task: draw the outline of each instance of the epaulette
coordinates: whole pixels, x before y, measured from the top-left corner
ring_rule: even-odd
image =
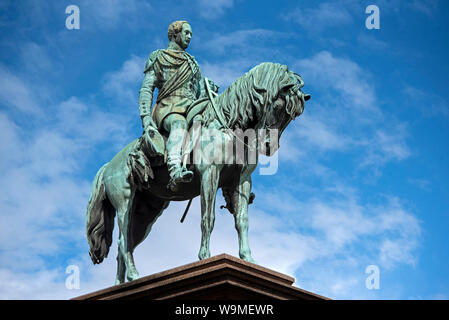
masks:
[[[151,68],[156,59],[158,55],[160,50],[154,50],[150,55],[145,65],[144,72],[145,73]]]

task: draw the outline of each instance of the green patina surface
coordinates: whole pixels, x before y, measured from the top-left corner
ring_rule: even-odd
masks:
[[[311,97],[300,91],[304,84],[300,76],[288,70],[287,66],[269,62],[258,65],[238,79],[222,93],[217,95],[218,87],[210,80],[204,78],[194,57],[186,52],[192,36],[192,27],[186,21],[176,21],[170,25],[168,33],[169,43],[167,49],[152,51],[144,69],[144,78],[139,97],[139,105],[144,134],[129,144],[99,170],[95,178],[87,210],[86,225],[91,258],[94,263],[101,263],[108,253],[112,240],[112,231],[116,213],[118,218],[119,232],[116,283],[122,283],[126,280],[133,280],[139,277],[133,258],[133,251],[148,235],[154,223],[167,207],[170,201],[189,200],[199,195],[201,199],[201,242],[198,258],[203,259],[210,257],[210,238],[215,219],[215,200],[218,189],[221,188],[226,202],[226,207],[235,218],[235,227],[238,234],[239,254],[241,259],[254,263],[248,240],[248,206],[253,200],[251,176],[257,165],[257,158],[255,163],[231,161],[213,162],[201,161],[182,166],[183,146],[190,129],[190,142],[200,141],[196,145],[201,151],[225,149],[225,145],[236,141],[232,130],[261,129],[277,130],[276,147],[283,131],[293,119],[303,113],[305,102]],[[257,152],[263,152],[258,147],[273,143],[267,133],[255,147]],[[199,139],[211,128],[220,134],[214,139]],[[154,107],[152,103],[155,87],[159,91]],[[275,152],[277,148],[270,148],[269,154]],[[187,150],[192,152],[193,144]],[[198,126],[203,129],[194,131]]]

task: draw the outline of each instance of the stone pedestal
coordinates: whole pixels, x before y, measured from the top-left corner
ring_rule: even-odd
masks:
[[[148,299],[153,300],[168,300],[172,299],[183,300],[265,300],[269,299],[282,300],[322,300],[326,298],[293,286],[294,278],[288,276],[252,263],[247,262],[226,254],[222,254],[210,258],[144,277],[134,281],[115,286],[74,298],[76,300],[113,300],[117,299],[134,300]]]

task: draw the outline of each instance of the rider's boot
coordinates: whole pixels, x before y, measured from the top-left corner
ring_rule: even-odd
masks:
[[[167,163],[170,179],[167,187],[173,191],[176,191],[178,183],[190,182],[193,177],[193,172],[181,167],[181,161],[184,142],[187,132],[187,122],[183,116],[175,113],[168,115],[164,122],[164,129],[170,133],[166,143],[167,159]]]
[[[193,177],[193,172],[186,169],[181,166],[182,148],[183,143],[184,139],[184,130],[172,130],[167,141],[167,164],[170,177],[170,180],[167,187],[173,191],[176,191],[178,183],[183,183],[190,182]]]
[[[186,183],[191,181],[193,177],[193,172],[186,169],[181,166],[181,154],[174,154],[174,152],[169,152],[167,161],[168,169],[170,177],[170,180],[167,187],[173,191],[176,191],[178,183]]]

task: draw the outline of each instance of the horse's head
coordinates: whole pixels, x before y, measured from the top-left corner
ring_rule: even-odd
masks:
[[[258,136],[258,149],[259,153],[271,156],[278,148],[280,136],[289,123],[304,111],[305,101],[310,100],[310,95],[302,92],[303,82],[299,74],[289,71],[287,66],[276,63],[264,62],[255,67],[238,79],[228,88],[215,99],[216,103],[223,111],[225,126],[233,130],[238,128],[244,131],[249,128],[260,130]],[[203,114],[203,122],[206,126],[215,121],[217,113],[211,103]]]
[[[303,113],[306,101],[307,101],[312,97],[308,94],[306,94],[301,90],[304,85],[304,83],[300,75],[296,73],[287,70],[287,75],[279,84],[279,90],[272,103],[266,110],[264,117],[264,129],[267,129],[264,139],[260,145],[260,152],[270,156],[275,153],[279,146],[279,139],[284,130],[290,122]],[[276,141],[271,140],[276,137]]]

